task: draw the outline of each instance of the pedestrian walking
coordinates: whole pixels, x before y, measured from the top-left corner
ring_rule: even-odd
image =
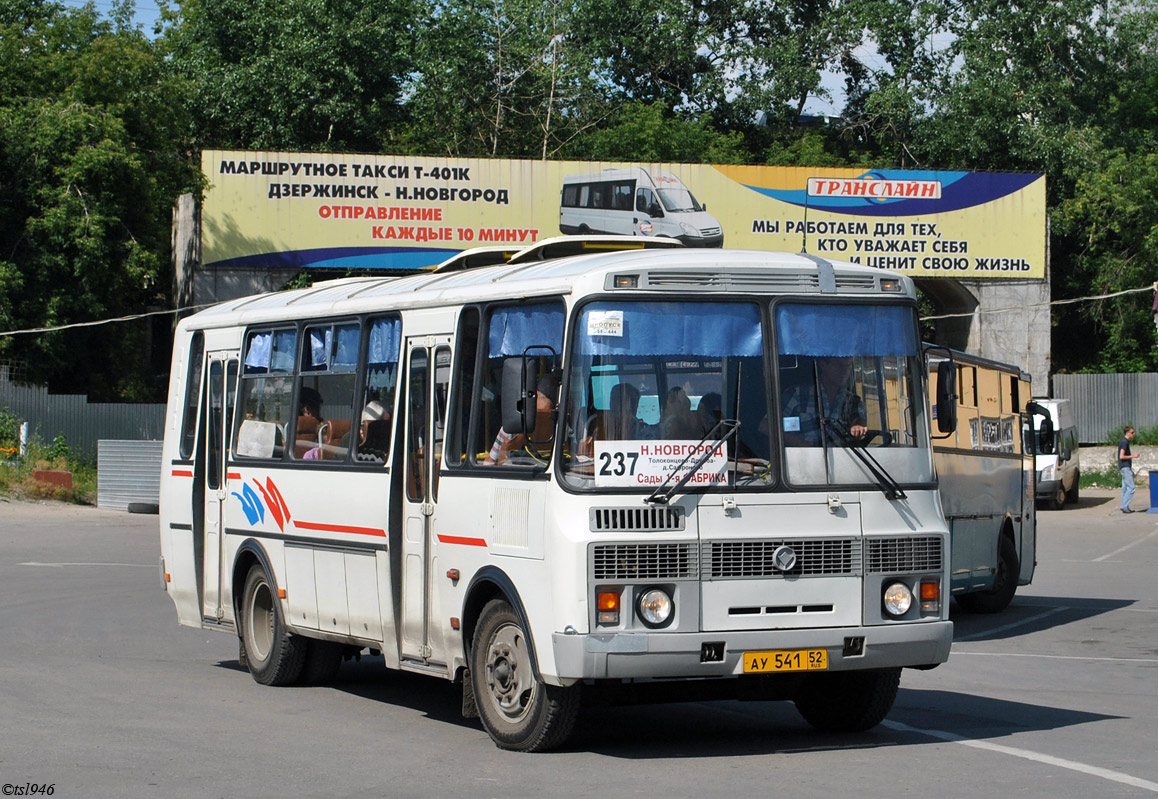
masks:
[[[1122,490],[1121,509],[1122,513],[1131,513],[1135,512],[1129,507],[1135,491],[1135,484],[1133,470],[1131,461],[1140,455],[1131,453],[1130,444],[1135,435],[1135,427],[1127,426],[1124,430],[1124,434],[1118,445],[1118,463],[1122,478]]]

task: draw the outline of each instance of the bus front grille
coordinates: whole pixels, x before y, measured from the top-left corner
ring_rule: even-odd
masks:
[[[679,507],[612,507],[590,509],[590,531],[595,532],[627,531],[632,532],[654,532],[684,530],[684,515]]]
[[[866,559],[867,573],[874,574],[941,571],[943,561],[943,539],[939,536],[920,537],[872,538],[866,539],[867,555]]]
[[[834,539],[807,539],[748,541],[709,541],[703,543],[703,571],[705,579],[725,579],[786,576],[844,576],[861,574],[862,566],[861,541],[851,538]],[[795,565],[783,572],[774,565],[774,555],[781,546],[788,546],[795,556]]]
[[[592,575],[595,580],[607,580],[622,581],[694,578],[698,577],[698,566],[694,544],[686,543],[668,543],[664,544],[612,544],[594,545],[592,552]]]

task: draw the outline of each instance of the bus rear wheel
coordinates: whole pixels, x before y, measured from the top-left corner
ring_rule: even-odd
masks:
[[[901,668],[817,674],[807,676],[793,701],[804,719],[816,729],[827,732],[861,732],[876,726],[887,716],[898,692]]]
[[[960,595],[957,599],[959,606],[968,612],[990,614],[1002,611],[1011,603],[1017,588],[1020,570],[1019,558],[1013,541],[1007,534],[1000,537],[997,567],[992,588],[986,591]]]
[[[258,564],[249,569],[242,594],[241,633],[246,663],[255,681],[264,685],[279,686],[293,684],[302,672],[307,646],[306,640],[289,634],[285,627],[279,600],[264,569]]]
[[[516,613],[508,602],[496,599],[489,602],[481,613],[472,644],[470,673],[480,718],[489,735],[501,749],[528,752],[546,751],[563,744],[573,730],[579,709],[578,686],[564,688],[543,684],[534,673],[529,639]]]

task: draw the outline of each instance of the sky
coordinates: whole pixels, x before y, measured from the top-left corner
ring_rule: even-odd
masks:
[[[135,0],[135,9],[134,22],[142,27],[145,34],[152,39],[154,25],[160,13],[159,5],[153,0]],[[108,17],[112,12],[114,5],[113,0],[92,0],[91,4],[95,6],[99,14],[103,17]],[[81,0],[62,0],[64,7],[79,8],[89,4]]]

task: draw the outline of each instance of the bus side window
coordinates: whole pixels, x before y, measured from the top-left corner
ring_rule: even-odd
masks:
[[[480,314],[478,308],[468,307],[463,310],[459,320],[453,375],[453,386],[449,419],[449,439],[444,463],[449,468],[459,468],[468,462],[467,453],[472,449],[469,445],[470,437],[471,410],[474,397],[478,368],[478,350],[480,326]],[[477,452],[481,447],[481,443],[472,448]]]
[[[650,215],[650,210],[657,202],[654,193],[649,189],[645,188],[641,188],[637,190],[636,199],[636,210],[642,214]]]
[[[302,355],[298,391],[298,409],[296,417],[294,457],[304,460],[346,460],[353,421],[353,400],[360,339],[360,326],[355,322],[343,324],[327,324],[308,327],[302,340]]]
[[[197,418],[198,401],[204,355],[204,347],[203,334],[200,330],[193,334],[190,347],[186,385],[186,389],[180,453],[182,459],[190,459],[194,453]]]
[[[478,393],[479,400],[474,407],[471,426],[473,464],[490,466],[499,463],[513,465],[544,466],[546,462],[538,448],[523,444],[524,436],[511,437],[518,431],[506,431],[502,429],[503,384],[504,363],[509,359],[527,357],[532,361],[536,377],[542,381],[557,365],[557,356],[562,350],[564,307],[558,300],[517,305],[492,307],[488,316],[486,359],[480,359],[482,384]],[[540,429],[532,432],[531,439],[549,446],[553,432]],[[516,451],[503,446],[519,443]],[[515,453],[508,458],[507,451]],[[557,395],[550,399],[557,402]]]
[[[232,455],[236,458],[282,458],[285,448],[287,423],[295,415],[292,403],[294,376],[294,354],[296,350],[297,332],[295,328],[252,331],[247,335],[240,388],[237,441]]]
[[[401,321],[396,317],[372,319],[369,325],[369,339],[366,352],[365,376],[362,400],[355,409],[359,414],[356,429],[352,429],[344,446],[354,449],[356,461],[367,463],[385,463],[388,459],[394,426],[393,421],[398,375],[399,352],[401,343]]]

